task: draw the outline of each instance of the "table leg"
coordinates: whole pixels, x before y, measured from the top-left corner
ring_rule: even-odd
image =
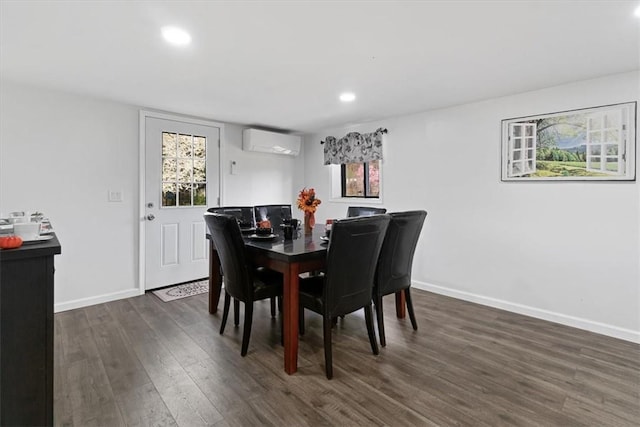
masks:
[[[406,317],[406,303],[404,290],[402,290],[395,293],[396,307],[396,311],[397,317],[402,319]]]
[[[299,266],[294,263],[288,265],[287,271],[284,273],[283,312],[284,348],[284,366],[286,374],[294,374],[297,370],[298,341],[299,325],[298,313],[299,307]]]
[[[217,308],[221,293],[222,279],[220,272],[220,261],[214,246],[213,240],[209,240],[209,313],[214,315],[217,311]]]

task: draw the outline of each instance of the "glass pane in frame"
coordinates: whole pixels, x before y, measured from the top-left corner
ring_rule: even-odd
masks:
[[[207,158],[206,157],[206,138],[204,137],[194,136],[193,139],[193,154],[194,158],[203,159]]]
[[[163,132],[162,137],[162,154],[163,158],[168,157],[176,157],[176,134],[173,133]]]
[[[162,181],[165,182],[175,181],[177,176],[176,174],[177,168],[177,164],[175,159],[170,158],[168,159],[163,159],[162,177]]]
[[[514,162],[513,165],[512,170],[514,175],[518,175],[522,173],[523,171],[523,163],[519,161],[520,162]]]
[[[193,201],[193,205],[196,206],[204,206],[207,204],[206,201],[206,184],[204,183],[196,183],[195,185],[194,183]]]
[[[615,155],[616,157],[619,153],[619,145],[617,144],[607,144],[609,145],[604,145],[605,154],[612,156]]]
[[[379,197],[380,189],[380,180],[379,167],[380,161],[376,160],[368,163],[369,180],[368,197]]]
[[[345,165],[345,197],[362,197],[365,195],[364,180],[364,163],[353,163]]]
[[[192,136],[188,135],[180,134],[178,137],[178,158],[192,158]]]
[[[178,174],[177,178],[179,182],[192,182],[192,171],[193,167],[191,159],[187,160],[181,159],[178,162]]]
[[[178,183],[178,202],[179,206],[192,206],[192,183]]]
[[[193,181],[196,182],[206,182],[206,161],[204,160],[194,160],[193,169]]]
[[[176,206],[176,183],[162,183],[162,207],[172,207]]]

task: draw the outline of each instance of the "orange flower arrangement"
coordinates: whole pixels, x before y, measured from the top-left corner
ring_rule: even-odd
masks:
[[[307,189],[305,186],[300,192],[297,201],[299,209],[306,213],[315,213],[318,205],[321,204],[321,199],[316,198],[316,194],[313,188]]]

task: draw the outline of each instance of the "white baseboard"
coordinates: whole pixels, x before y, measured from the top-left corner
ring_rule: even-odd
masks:
[[[145,292],[137,288],[127,289],[127,290],[80,299],[54,304],[54,311],[55,313],[89,306],[116,300],[137,296],[138,296]]]
[[[413,281],[412,286],[416,288],[443,295],[496,308],[573,327],[620,339],[636,343],[640,343],[640,331],[636,331],[572,316],[528,306],[453,289],[424,282]]]

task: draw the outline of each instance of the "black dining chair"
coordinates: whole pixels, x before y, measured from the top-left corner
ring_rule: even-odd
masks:
[[[412,267],[416,247],[427,213],[423,210],[390,213],[391,220],[387,229],[384,241],[378,262],[373,291],[373,298],[376,311],[379,336],[381,346],[386,346],[383,313],[383,296],[395,293],[399,291],[404,291],[408,313],[414,330],[418,329],[410,292]]]
[[[249,232],[253,231],[256,225],[254,214],[254,206],[223,206],[221,207],[214,207],[207,209],[207,212],[214,213],[218,213],[230,215],[236,218],[243,232]],[[234,300],[234,323],[236,327],[239,323],[239,304],[238,300]],[[276,298],[271,298],[271,312],[272,316],[275,316],[276,304]],[[222,267],[220,273],[222,277],[223,275]]]
[[[326,376],[329,380],[333,377],[332,360],[332,341],[331,337],[332,319],[364,308],[366,324],[372,351],[375,356],[379,353],[373,324],[372,299],[372,289],[376,265],[390,218],[386,215],[347,219],[334,222],[327,251],[327,260],[325,274],[321,276],[311,276],[300,280],[299,302],[300,306],[300,333],[304,335],[304,308],[323,315],[323,328]]]
[[[281,225],[286,221],[292,220],[292,212],[291,205],[263,205],[254,207],[254,214],[256,223],[265,220],[269,220],[275,233],[280,234],[281,232]]]
[[[204,217],[218,254],[224,274],[224,282],[225,296],[223,316],[220,330],[220,334],[224,333],[229,311],[231,298],[243,302],[245,307],[243,335],[241,355],[245,356],[247,352],[251,330],[253,314],[253,302],[260,300],[282,296],[283,279],[281,274],[267,269],[257,269],[248,264],[245,252],[245,246],[238,223],[235,217],[230,215],[211,213],[206,213]],[[236,320],[238,315],[239,304],[235,304]],[[272,308],[272,317],[274,312]]]
[[[247,229],[254,228],[256,224],[254,214],[254,210],[253,206],[223,206],[221,207],[214,207],[207,209],[207,212],[214,213],[219,213],[224,214],[231,215],[235,217],[239,224],[241,229]]]
[[[349,206],[347,212],[347,217],[350,218],[352,217],[367,216],[382,214],[386,213],[386,208],[367,207],[359,206],[361,207]]]

